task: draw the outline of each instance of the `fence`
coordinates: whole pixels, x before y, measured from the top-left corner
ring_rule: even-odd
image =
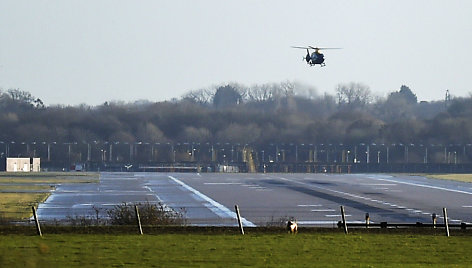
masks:
[[[450,228],[457,228],[463,230],[465,230],[472,227],[472,224],[463,222],[459,224],[450,224],[448,221],[447,209],[443,207],[443,223],[437,223],[438,218],[436,214],[432,214],[432,223],[424,223],[420,222],[412,223],[389,223],[385,222],[375,223],[371,223],[370,215],[367,212],[365,218],[365,223],[355,223],[346,221],[345,207],[340,205],[341,219],[337,224],[337,228],[343,228],[345,234],[349,233],[349,228],[378,228],[383,229],[396,228],[422,228],[437,229],[444,228],[445,234],[446,236],[450,236]],[[136,227],[134,231],[135,232],[143,236],[143,226],[141,222],[142,215],[140,216],[138,205],[132,205],[134,214],[132,215],[131,220],[134,220]],[[241,215],[240,210],[238,205],[235,205],[235,214],[236,216],[235,221],[238,225],[239,233],[243,235],[245,234],[244,229],[244,222]],[[31,220],[33,221],[36,229],[36,233],[39,237],[43,235],[41,228],[40,220],[37,215],[35,207],[33,205],[32,210],[33,216]],[[293,223],[297,224],[295,219],[283,219],[283,221],[279,221],[278,227],[282,227],[287,226],[286,230],[293,233]],[[172,224],[165,224],[168,225],[178,225],[183,226],[185,221],[179,221]],[[91,226],[89,222],[83,222],[81,226]],[[100,224],[97,218],[96,227]],[[126,225],[130,226],[131,223],[128,221]],[[296,227],[294,232],[298,232]],[[145,217],[149,217],[149,215],[145,215]],[[289,225],[286,225],[288,221]]]

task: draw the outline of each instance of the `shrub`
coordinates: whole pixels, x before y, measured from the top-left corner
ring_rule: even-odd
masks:
[[[179,212],[177,212],[172,209],[167,207],[163,203],[159,202],[155,204],[153,203],[148,202],[144,203],[137,203],[136,206],[138,207],[141,223],[143,225],[185,225],[184,212],[184,208]],[[136,224],[136,217],[135,213],[134,204],[128,203],[122,203],[124,204],[116,205],[113,209],[107,210],[107,214],[110,219],[110,223],[114,225],[129,225]]]

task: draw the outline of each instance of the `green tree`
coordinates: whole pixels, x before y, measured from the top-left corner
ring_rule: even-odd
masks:
[[[242,101],[242,95],[235,87],[228,85],[220,87],[216,90],[213,100],[213,103],[216,108],[226,108],[234,106],[240,104]]]

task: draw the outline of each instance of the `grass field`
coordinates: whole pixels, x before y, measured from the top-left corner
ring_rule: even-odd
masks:
[[[423,176],[431,178],[448,180],[452,180],[464,182],[472,183],[472,174],[423,174]]]
[[[39,202],[44,202],[50,194],[48,190],[53,190],[56,185],[63,183],[85,183],[98,182],[98,173],[67,173],[63,172],[47,173],[10,173],[2,172],[0,175],[0,218],[7,220],[21,220],[32,216],[31,206],[37,206]]]
[[[472,250],[472,241],[469,236],[449,237],[434,235],[377,234],[361,233],[345,235],[339,232],[327,233],[300,233],[296,235],[289,235],[283,232],[279,234],[247,234],[243,236],[234,234],[169,234],[145,235],[55,234],[46,235],[42,238],[36,236],[16,235],[0,235],[0,267],[68,267],[72,266],[97,267],[238,267],[245,266],[268,267],[438,267],[450,266],[459,267],[470,267],[470,259],[469,255]]]

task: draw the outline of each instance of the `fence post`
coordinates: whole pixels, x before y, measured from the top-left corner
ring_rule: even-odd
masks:
[[[42,234],[40,226],[38,217],[37,216],[36,210],[34,206],[32,206],[32,209],[34,218],[37,231],[37,234],[42,237]]]
[[[444,208],[443,209],[444,222],[446,231],[446,236],[448,237],[450,236],[449,229],[448,221],[447,216],[447,210],[448,209]]]
[[[366,213],[365,216],[365,220],[366,228],[369,228],[370,221],[370,217],[369,213]]]
[[[344,206],[341,205],[340,207],[341,211],[342,221],[344,229],[345,234],[348,234],[348,230],[346,221],[345,216]]]
[[[235,205],[235,209],[237,216],[238,223],[241,234],[244,235],[243,225],[242,225],[239,209],[238,205]]]
[[[143,234],[141,223],[138,209],[137,205],[135,205],[135,211],[137,222],[137,223],[139,230],[140,235],[144,235]]]

